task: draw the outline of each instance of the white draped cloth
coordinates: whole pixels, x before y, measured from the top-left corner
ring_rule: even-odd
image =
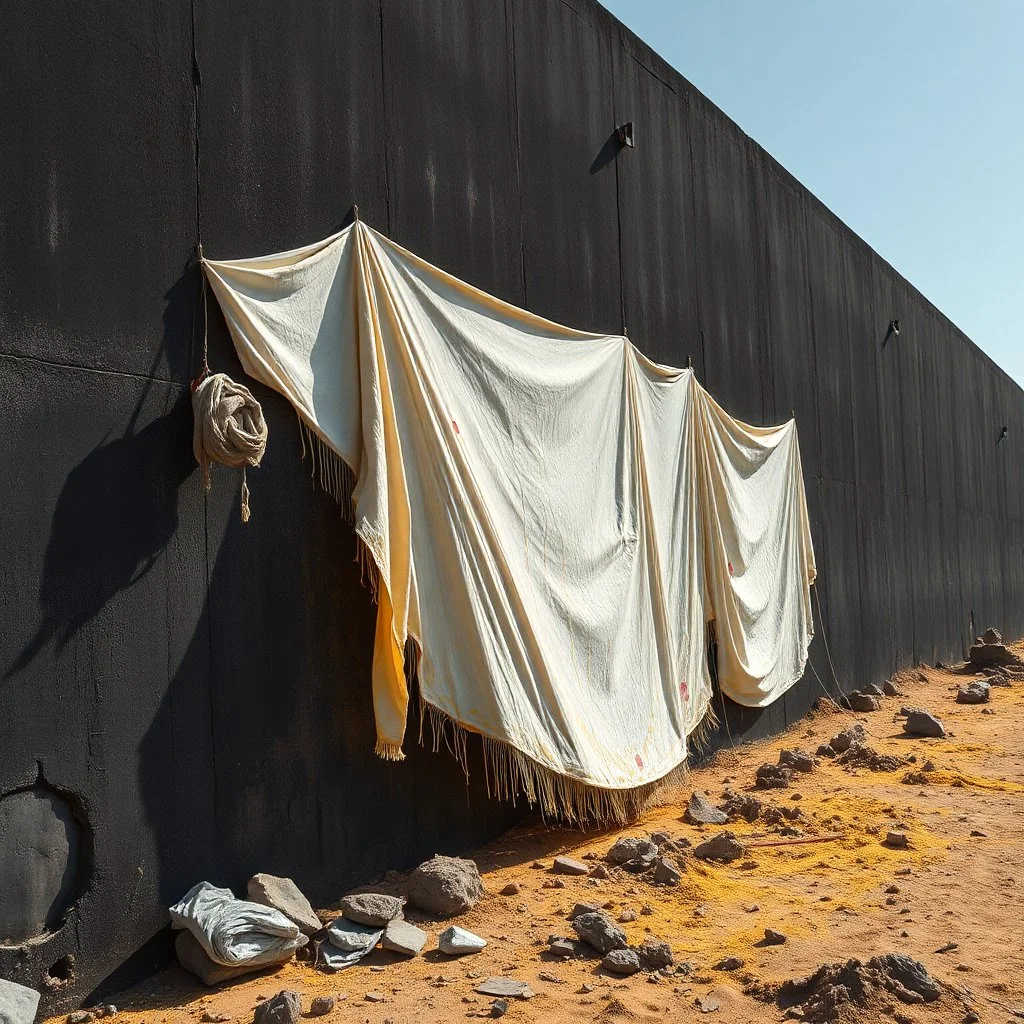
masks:
[[[712,691],[706,656],[707,622],[715,623],[721,691],[744,706],[768,705],[802,676],[812,627],[809,589],[815,574],[796,426],[752,427],[730,418],[697,382],[692,372],[653,364],[625,338],[574,331],[512,306],[447,275],[358,221],[325,241],[275,256],[203,263],[246,373],[287,397],[312,437],[326,487],[351,505],[355,530],[374,573],[378,605],[373,678],[378,754],[400,759],[408,704],[405,658],[407,638],[425,712],[438,728],[482,735],[497,793],[523,791],[550,811],[570,817],[621,816],[631,794],[643,793],[686,761],[687,739],[708,712]]]

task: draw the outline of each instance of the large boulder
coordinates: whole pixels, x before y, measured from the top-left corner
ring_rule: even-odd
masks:
[[[409,888],[409,901],[423,911],[442,917],[450,917],[466,912],[478,902],[482,894],[482,884],[477,864],[471,860],[437,855],[416,868],[411,877]]]
[[[0,979],[0,1024],[33,1024],[41,995],[35,990],[10,981]]]
[[[322,929],[322,924],[309,902],[292,879],[258,872],[248,881],[247,894],[250,901],[276,909],[294,923],[305,934],[310,936]]]

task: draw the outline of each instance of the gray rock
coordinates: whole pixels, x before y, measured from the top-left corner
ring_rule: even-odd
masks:
[[[477,864],[471,860],[437,855],[416,868],[410,880],[409,899],[417,908],[441,917],[448,917],[463,913],[475,905],[481,897],[483,888]]]
[[[0,979],[0,1024],[33,1024],[40,999],[40,994],[35,990],[11,981]]]
[[[636,860],[645,860],[652,863],[658,851],[656,845],[649,840],[641,837],[622,837],[615,842],[608,852],[607,859],[617,864],[624,864],[629,861]]]
[[[480,994],[499,997],[527,999],[531,998],[536,994],[527,983],[514,979],[502,977],[491,977],[481,982],[475,986],[475,991]]]
[[[859,713],[867,713],[880,711],[881,703],[880,697],[870,694],[855,691],[846,696],[846,704],[852,710]]]
[[[507,999],[497,999],[491,1004],[490,1013],[491,1018],[499,1018],[508,1012],[509,1004]]]
[[[282,990],[275,995],[257,1004],[254,1014],[253,1024],[298,1024],[302,1011],[300,994],[293,990]]]
[[[340,902],[343,915],[350,920],[364,925],[382,928],[391,920],[402,916],[405,901],[401,898],[382,894],[362,893],[345,896]]]
[[[585,902],[577,902],[568,916],[570,921],[582,914],[591,913],[595,912],[601,909],[600,904]]]
[[[797,749],[782,749],[779,754],[778,763],[780,767],[791,770],[805,773],[813,770],[815,766],[814,758],[803,750]]]
[[[602,959],[602,966],[607,970],[620,975],[632,975],[638,973],[641,967],[637,951],[626,948],[610,950]]]
[[[218,964],[211,960],[199,943],[188,930],[177,931],[175,939],[175,953],[181,966],[205,984],[211,987],[266,969],[267,965],[231,967]]]
[[[373,948],[381,939],[383,931],[382,926],[367,925],[352,921],[344,917],[340,917],[330,924],[327,929],[327,941],[340,951],[350,952],[359,951],[366,952]]]
[[[922,997],[926,1003],[939,999],[942,990],[940,984],[929,974],[924,965],[908,956],[898,953],[891,953],[876,957],[868,961],[868,966],[886,972],[905,989]]]
[[[1019,664],[1019,658],[1000,643],[990,643],[980,642],[972,646],[969,651],[968,660],[973,668],[992,667],[1003,665]]]
[[[985,644],[1003,644],[1003,638],[999,630],[993,627],[988,627],[980,637],[981,642]]]
[[[428,937],[427,933],[404,919],[395,919],[387,923],[383,934],[382,945],[384,949],[410,957],[418,955],[426,944]]]
[[[684,816],[686,821],[692,824],[724,824],[728,819],[728,815],[714,806],[710,801],[705,793],[694,791],[691,795]]]
[[[292,879],[260,873],[253,876],[248,882],[247,894],[250,901],[276,909],[299,927],[304,934],[312,935],[322,928],[322,923],[306,898]]]
[[[572,922],[572,927],[580,938],[603,955],[613,950],[626,948],[628,944],[627,938],[623,930],[617,926],[608,914],[603,911],[597,911],[576,916]]]
[[[557,874],[576,875],[580,876],[589,874],[589,868],[586,864],[568,857],[559,856],[554,858],[552,871]]]
[[[467,930],[452,925],[438,936],[438,948],[444,954],[454,956],[477,953],[483,949],[487,944],[486,940]]]
[[[879,697],[883,695],[883,689],[876,684],[870,683],[861,687],[859,692],[865,694]]]
[[[743,846],[736,838],[735,834],[730,831],[726,831],[718,834],[695,848],[694,855],[702,859],[725,862],[730,862],[744,855],[745,850]]]
[[[576,945],[571,939],[563,937],[554,937],[549,940],[549,951],[552,955],[566,959],[577,956],[579,952]]]
[[[336,1004],[335,996],[329,995],[315,997],[310,1004],[309,1015],[312,1017],[322,1016],[332,1012]]]
[[[518,895],[521,890],[521,886],[517,883],[513,882],[508,884],[500,891],[500,895],[509,896]]]
[[[903,849],[909,847],[908,838],[905,833],[896,831],[888,831],[883,844],[891,848],[898,849]]]
[[[745,961],[738,957],[732,956],[723,959],[714,964],[712,969],[725,972],[730,972],[741,969],[745,966]]]
[[[883,695],[897,697],[903,695],[896,685],[890,680],[886,680],[882,686]]]
[[[653,936],[649,936],[635,949],[641,964],[645,969],[656,970],[670,966],[673,962],[673,955],[669,944]]]
[[[763,944],[768,946],[785,944],[787,940],[786,936],[782,933],[770,928],[765,928],[764,935]]]
[[[830,740],[829,744],[836,753],[843,753],[853,745],[857,743],[862,744],[866,743],[867,739],[867,734],[863,726],[858,723],[839,733]]]
[[[762,789],[783,788],[788,787],[792,779],[792,772],[788,769],[778,766],[780,765],[766,763],[761,765],[755,773],[755,783],[757,787]]]
[[[931,714],[922,710],[910,709],[904,726],[906,733],[927,737],[944,738],[946,733],[941,721]]]
[[[988,683],[980,680],[976,680],[968,684],[959,687],[957,693],[956,702],[962,704],[975,704],[988,703],[990,696],[990,687]]]
[[[67,1015],[66,1024],[90,1024],[95,1020],[94,1016],[91,1012],[84,1010],[74,1011]]]
[[[591,869],[590,874],[591,877],[599,879],[608,879],[611,877],[611,873],[607,865],[603,863],[598,863]]]
[[[836,757],[836,752],[830,744],[820,744],[817,749],[817,755],[832,758]]]
[[[676,863],[671,859],[667,857],[658,857],[654,863],[654,881],[658,883],[673,885],[678,884],[682,877],[682,873]]]

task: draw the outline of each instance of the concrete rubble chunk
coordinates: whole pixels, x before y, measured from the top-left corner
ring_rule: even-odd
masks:
[[[552,937],[549,941],[549,945],[548,952],[554,956],[566,959],[574,957],[578,955],[578,950],[575,943],[571,939],[564,937]]]
[[[258,872],[248,881],[247,894],[250,901],[276,909],[294,923],[305,935],[312,935],[322,928],[321,921],[304,895],[292,879]]]
[[[658,970],[673,964],[673,954],[669,944],[653,936],[647,936],[636,949],[641,965],[648,970]]]
[[[418,955],[426,944],[428,937],[427,933],[404,919],[394,919],[386,925],[381,943],[384,949],[410,957]]]
[[[734,956],[724,958],[713,965],[712,969],[717,971],[728,972],[739,970],[745,966],[745,961],[741,958]]]
[[[485,939],[467,930],[452,925],[438,936],[438,947],[441,952],[447,955],[456,956],[476,953],[482,950],[487,944]]]
[[[690,796],[685,813],[685,820],[691,824],[724,824],[728,819],[728,815],[713,805],[706,794],[695,790]]]
[[[0,1024],[33,1024],[40,999],[40,994],[35,990],[11,981],[0,979]]]
[[[626,976],[636,974],[641,968],[639,957],[635,950],[627,948],[610,950],[602,959],[602,967],[614,973]]]
[[[624,949],[629,944],[625,933],[604,910],[578,915],[572,922],[572,927],[580,938],[603,955],[615,949]]]
[[[886,680],[882,686],[883,695],[895,697],[903,695],[896,685],[890,680]]]
[[[792,779],[792,772],[788,769],[775,764],[766,763],[761,765],[755,773],[755,781],[756,787],[761,789],[788,788]]]
[[[858,723],[839,733],[830,740],[828,745],[837,753],[842,753],[855,743],[865,744],[867,740],[867,734],[863,726]]]
[[[314,1017],[323,1016],[333,1011],[337,1001],[333,995],[322,995],[314,998],[311,1002],[309,1012],[309,1016]]]
[[[218,964],[211,960],[199,943],[188,930],[180,930],[175,937],[175,952],[180,965],[206,985],[211,987],[266,969],[267,965],[231,967]]]
[[[589,867],[580,861],[564,856],[558,856],[553,859],[552,871],[557,874],[576,875],[580,876],[589,874]]]
[[[694,851],[695,856],[705,860],[729,862],[743,856],[745,851],[743,846],[731,831],[724,831],[696,847]]]
[[[515,979],[503,977],[491,977],[477,984],[474,990],[479,994],[497,997],[526,999],[530,999],[536,994],[527,983]]]
[[[416,868],[410,880],[409,897],[411,903],[422,910],[440,917],[449,917],[466,912],[476,904],[481,897],[483,889],[478,867],[473,860],[437,855]]]
[[[813,770],[815,766],[815,759],[808,753],[799,749],[782,749],[779,754],[778,763],[780,767],[791,770],[805,773]]]
[[[881,702],[880,697],[870,694],[864,693],[857,691],[852,691],[845,699],[846,705],[852,710],[859,713],[867,713],[876,712],[881,709]]]
[[[658,883],[670,885],[678,884],[682,877],[682,874],[677,864],[671,858],[662,856],[656,859],[654,863],[654,881]]]
[[[985,644],[1003,644],[1003,638],[999,630],[993,627],[988,627],[980,637],[981,642]]]
[[[607,852],[607,859],[616,864],[624,864],[629,861],[638,860],[652,862],[658,851],[657,846],[649,840],[641,837],[620,837]]]
[[[990,698],[990,686],[986,681],[976,680],[957,688],[956,702],[960,704],[976,704],[987,703]]]
[[[350,920],[365,925],[375,927],[383,927],[391,920],[402,916],[405,900],[401,898],[388,895],[371,893],[362,893],[346,896],[339,902],[343,915]]]
[[[910,734],[926,737],[943,738],[946,734],[943,724],[940,720],[928,712],[922,710],[910,709],[907,715],[904,727],[906,732]]]
[[[300,994],[293,990],[282,990],[275,995],[257,1004],[254,1013],[253,1024],[298,1024],[302,1011]]]

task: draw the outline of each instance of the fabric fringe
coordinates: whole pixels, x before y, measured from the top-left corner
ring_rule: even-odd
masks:
[[[406,757],[399,744],[394,743],[378,738],[374,751],[377,756],[384,760],[395,762],[405,761]]]
[[[556,819],[578,827],[594,824],[624,825],[635,820],[659,801],[659,797],[673,786],[681,785],[688,777],[688,767],[685,761],[661,778],[631,789],[605,789],[558,773],[540,764],[505,741],[478,734],[481,739],[484,755],[484,767],[488,797],[516,805],[521,797],[530,806],[537,806],[545,820]],[[472,732],[445,712],[420,697],[420,743],[424,743],[424,725],[429,722],[431,735],[431,748],[436,754],[443,744],[460,764],[468,780],[467,738]],[[717,727],[717,720],[710,706],[701,722],[687,740],[701,744]]]
[[[352,498],[356,481],[352,470],[339,454],[332,449],[300,418],[299,422],[302,447],[302,458],[304,462],[308,450],[311,460],[311,476],[315,483],[318,481],[322,489],[336,500],[349,523],[354,523],[354,506]]]

